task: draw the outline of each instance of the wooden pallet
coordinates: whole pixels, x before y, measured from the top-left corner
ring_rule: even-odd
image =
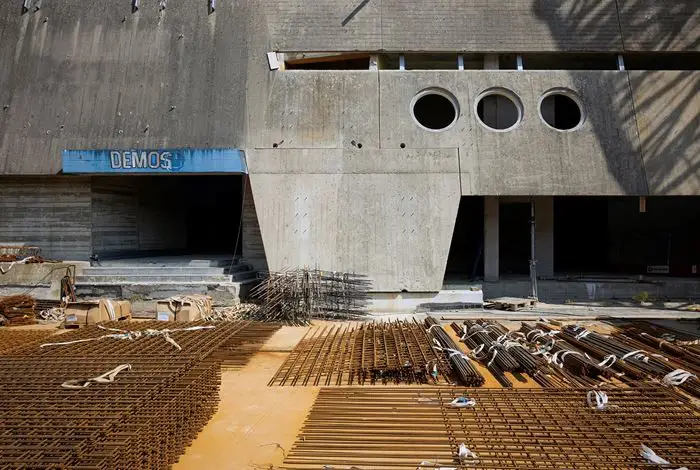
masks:
[[[510,311],[516,311],[536,306],[537,302],[535,299],[523,298],[500,297],[502,298],[491,299],[484,303],[485,308],[489,308]]]

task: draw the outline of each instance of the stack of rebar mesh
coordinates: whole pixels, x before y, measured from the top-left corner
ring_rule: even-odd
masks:
[[[307,324],[314,318],[339,319],[355,319],[365,314],[371,282],[364,276],[356,274],[304,269],[295,269],[281,272],[271,272],[251,291],[250,296],[260,304],[261,309],[250,313],[248,318],[254,320],[280,322],[288,324],[301,325]]]
[[[49,330],[35,330],[13,329],[0,328],[0,355],[5,354],[15,349],[32,344],[38,344],[53,334],[53,331]]]
[[[5,324],[9,326],[16,326],[36,323],[36,302],[33,297],[26,295],[11,295],[13,296],[0,297],[0,324]]]
[[[107,329],[91,326],[46,339],[42,347],[36,343],[14,349],[0,358],[0,407],[3,411],[0,423],[0,468],[85,468],[100,469],[167,468],[175,462],[216,410],[219,400],[220,366],[221,360],[234,360],[237,352],[231,348],[219,353],[220,346],[255,327],[248,322],[229,322],[216,324],[147,322],[112,322],[104,325]],[[259,332],[261,342],[271,334],[268,328]],[[115,376],[105,376],[105,372],[120,370]]]
[[[452,379],[453,371],[446,357],[440,353],[424,328],[414,321],[396,321],[394,322],[323,326],[310,330],[294,349],[268,384],[281,386],[332,385],[390,383],[449,383]]]

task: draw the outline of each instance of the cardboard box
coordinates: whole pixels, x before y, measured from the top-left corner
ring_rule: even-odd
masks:
[[[75,328],[91,324],[97,323],[102,321],[102,313],[98,302],[79,302],[68,304],[65,311],[65,328]]]
[[[182,301],[174,299],[167,299],[163,300],[157,301],[156,308],[156,318],[160,321],[190,322],[202,320],[202,315],[199,309],[186,300]],[[207,296],[205,299],[206,309],[211,310],[211,299]]]
[[[131,318],[131,303],[126,300],[119,301],[108,299],[100,299],[99,304],[102,320],[103,321],[130,320]]]
[[[129,301],[115,301],[108,299],[101,299],[98,301],[88,301],[72,303],[67,305],[65,313],[65,321],[64,326],[67,328],[75,328],[87,325],[114,320],[127,320],[131,319],[131,305]]]

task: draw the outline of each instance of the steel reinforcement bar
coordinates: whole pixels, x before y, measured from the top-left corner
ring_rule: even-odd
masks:
[[[323,386],[384,383],[402,383],[409,384],[447,382],[453,371],[443,355],[437,352],[431,339],[420,324],[408,320],[384,323],[371,323],[317,327],[309,331],[297,345],[268,384],[272,386]],[[432,376],[434,366],[438,373],[437,377]]]
[[[609,406],[603,411],[588,407],[585,389],[471,389],[456,387],[338,388],[322,388],[296,441],[284,460],[283,468],[289,470],[306,470],[324,468],[390,469],[467,468],[492,469],[646,469],[659,467],[648,463],[640,454],[641,444],[646,445],[677,468],[700,469],[700,416],[697,409],[680,401],[665,389],[651,388],[608,390]],[[449,404],[457,397],[473,398],[476,402],[474,407],[454,408]],[[460,460],[459,447],[464,445],[477,456]]]

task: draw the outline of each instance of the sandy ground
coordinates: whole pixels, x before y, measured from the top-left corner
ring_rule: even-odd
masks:
[[[306,328],[283,327],[265,345],[262,351],[254,356],[246,367],[238,371],[222,372],[221,401],[218,411],[172,469],[177,470],[229,469],[233,470],[254,469],[269,469],[282,463],[286,451],[291,447],[302,424],[318,393],[318,387],[268,387],[267,383],[287,357],[288,353],[306,332]]]

